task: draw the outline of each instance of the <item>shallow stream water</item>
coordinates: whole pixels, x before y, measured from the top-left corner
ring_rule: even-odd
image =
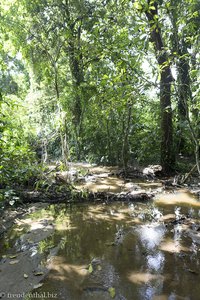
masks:
[[[200,202],[185,191],[158,195],[154,201],[143,203],[80,204],[76,205],[53,205],[39,210],[17,223],[1,240],[0,287],[4,299],[50,299],[89,300],[124,299],[131,300],[158,299],[162,300],[189,299],[200,299],[200,273],[199,269],[200,259],[200,241],[199,228]],[[9,296],[15,294],[16,298]]]

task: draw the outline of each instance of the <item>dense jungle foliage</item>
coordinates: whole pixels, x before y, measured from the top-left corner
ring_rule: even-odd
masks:
[[[164,172],[168,173],[178,168],[179,157],[188,157],[196,164],[199,174],[200,100],[199,72],[200,58],[199,50],[200,46],[200,2],[195,0],[53,0],[2,0],[0,5],[0,177],[1,188],[17,183],[29,183],[41,172],[42,164],[54,160],[61,160],[64,166],[69,161],[84,161],[123,166],[138,164],[161,163]]]

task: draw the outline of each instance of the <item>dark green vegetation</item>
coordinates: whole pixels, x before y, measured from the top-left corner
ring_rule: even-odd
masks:
[[[0,184],[2,188],[18,183],[32,184],[41,169],[39,162],[61,159],[64,165],[69,161],[81,160],[112,165],[116,164],[125,167],[136,164],[161,163],[165,174],[178,169],[176,162],[180,154],[196,162],[199,174],[200,101],[199,74],[200,58],[199,54],[200,42],[199,36],[200,26],[200,4],[198,0],[143,0],[127,1],[101,0],[97,1],[89,0],[2,0],[0,6],[0,117]]]

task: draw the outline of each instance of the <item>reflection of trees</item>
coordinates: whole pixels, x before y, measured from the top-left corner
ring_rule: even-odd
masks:
[[[166,227],[158,222],[156,223],[130,226],[130,215],[124,208],[117,204],[110,205],[92,205],[85,204],[81,205],[74,205],[50,206],[50,210],[49,214],[55,218],[55,223],[68,226],[58,226],[59,229],[49,238],[54,246],[60,244],[60,248],[53,268],[41,291],[49,290],[56,291],[65,287],[64,295],[73,294],[67,299],[81,299],[82,295],[85,295],[88,286],[105,288],[104,293],[112,284],[116,289],[117,295],[121,295],[127,299],[151,299],[157,295],[170,295],[173,288],[175,294],[188,295],[189,287],[185,282],[190,280],[193,275],[189,272],[184,272],[185,268],[195,269],[197,266],[197,261],[193,260],[188,254],[184,254],[179,250],[175,253],[170,253],[168,248],[162,248],[169,240],[178,242],[183,248],[184,233],[178,227],[172,232],[169,231],[175,226]],[[142,210],[146,216],[145,219],[147,221],[151,212],[151,208],[145,210],[142,204]],[[141,209],[135,209],[133,219],[141,213]],[[116,217],[122,212],[126,212],[120,220]],[[87,266],[92,264],[93,269],[90,274]],[[192,294],[197,296],[197,291]]]

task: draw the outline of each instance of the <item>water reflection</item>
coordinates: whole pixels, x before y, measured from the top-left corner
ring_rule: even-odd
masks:
[[[21,237],[21,246],[30,245],[30,235],[33,240],[34,249],[40,253],[45,253],[48,258],[50,253],[54,253],[54,258],[50,260],[48,266],[50,271],[43,284],[37,291],[42,292],[57,293],[60,299],[76,300],[97,299],[103,300],[110,299],[109,288],[113,287],[116,293],[115,300],[124,299],[128,300],[185,299],[198,299],[200,293],[199,278],[200,252],[199,244],[192,240],[192,236],[198,237],[198,228],[196,220],[192,228],[192,220],[187,218],[182,220],[182,215],[190,213],[190,217],[198,216],[199,210],[194,207],[185,207],[175,204],[171,206],[138,203],[130,204],[114,203],[109,205],[95,205],[83,204],[75,206],[67,205],[52,205],[40,214],[32,215],[25,225],[32,223],[32,231]],[[40,230],[44,233],[47,228],[51,233],[48,238],[44,235],[44,240],[34,240],[34,231]],[[9,290],[13,287],[8,282]],[[30,251],[29,258],[32,256]],[[191,228],[197,232],[191,231]]]
[[[154,254],[150,255],[147,256],[147,265],[148,269],[154,271],[158,272],[159,271],[161,272],[163,268],[165,260],[165,256],[164,256],[163,252],[159,251]]]
[[[147,250],[152,250],[160,244],[166,231],[166,227],[164,225],[160,224],[153,224],[149,225],[143,225],[136,229],[137,234],[138,232],[138,237],[142,244],[144,248],[149,249]]]

